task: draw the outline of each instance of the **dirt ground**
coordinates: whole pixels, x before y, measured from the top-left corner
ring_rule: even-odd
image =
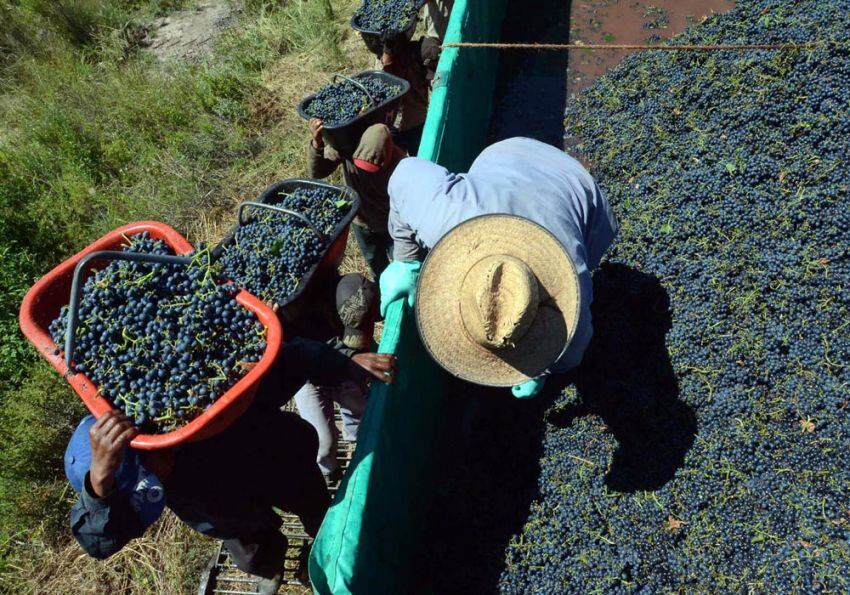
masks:
[[[224,0],[209,0],[198,4],[192,8],[179,11],[157,19],[153,22],[146,39],[149,50],[161,60],[165,61],[175,59],[197,59],[202,57],[211,49],[212,41],[218,34],[229,26],[242,10],[240,3]]]

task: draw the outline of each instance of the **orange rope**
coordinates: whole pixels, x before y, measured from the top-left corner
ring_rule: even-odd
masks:
[[[595,45],[573,44],[489,43],[467,42],[444,43],[443,48],[470,48],[540,50],[650,50],[673,51],[711,51],[734,50],[790,50],[813,49],[827,45],[821,42],[778,44],[731,44],[709,45],[641,45],[619,44],[601,44]]]

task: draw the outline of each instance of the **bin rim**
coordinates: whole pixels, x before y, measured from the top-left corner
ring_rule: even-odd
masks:
[[[364,75],[370,75],[376,78],[385,79],[387,82],[401,87],[401,91],[395,95],[359,114],[354,118],[344,123],[335,125],[323,125],[324,129],[332,131],[338,131],[354,125],[364,119],[368,118],[378,111],[384,109],[393,103],[401,99],[410,89],[410,83],[406,80],[400,77],[378,70],[364,70],[349,76],[355,79]],[[304,97],[298,104],[297,109],[299,116],[304,120],[308,121],[314,117],[306,113],[306,106],[316,97],[317,91]]]
[[[346,185],[335,185],[319,180],[307,178],[290,178],[273,183],[264,190],[257,199],[258,203],[273,204],[271,200],[287,187],[318,187],[341,192],[340,196],[346,196],[352,203],[348,212],[340,223],[327,235],[327,239],[321,253],[319,260],[311,266],[300,281],[294,292],[281,302],[277,302],[279,311],[295,301],[304,293],[331,248],[352,222],[359,211],[361,200],[358,193],[352,188]],[[219,243],[212,250],[213,257],[217,259],[227,247],[233,242],[234,236],[239,226],[237,222]]]
[[[85,374],[72,372],[65,363],[62,352],[53,353],[58,349],[41,317],[37,315],[40,300],[66,279],[70,288],[70,278],[77,263],[89,253],[117,247],[129,236],[147,232],[166,242],[176,254],[185,254],[195,248],[175,229],[163,223],[152,221],[139,221],[122,226],[109,232],[55,267],[37,281],[26,293],[19,310],[19,324],[23,333],[39,352],[68,382],[92,414],[98,419],[104,412],[118,409],[99,393],[99,389]],[[240,288],[234,299],[253,313],[266,329],[266,348],[258,363],[197,417],[177,429],[160,434],[140,434],[130,442],[130,447],[142,450],[155,450],[173,447],[183,443],[208,437],[223,429],[241,415],[242,409],[234,415],[237,406],[252,398],[258,384],[277,359],[283,340],[283,329],[275,313],[259,299]],[[207,435],[198,436],[205,431],[211,431],[213,422],[220,424],[218,429]],[[61,304],[50,317],[57,316]]]

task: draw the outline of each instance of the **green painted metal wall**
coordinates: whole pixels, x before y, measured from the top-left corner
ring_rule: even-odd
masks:
[[[455,172],[464,172],[485,146],[491,118],[493,94],[495,86],[499,52],[464,48],[445,48],[442,54],[436,74],[423,136],[418,154]],[[459,42],[480,42],[500,40],[507,0],[456,0],[444,43]]]
[[[393,386],[378,384],[373,386],[359,432],[357,447],[351,464],[314,544],[310,560],[310,576],[316,592],[324,594],[395,594],[411,592],[411,553],[416,550],[417,538],[431,494],[433,467],[432,451],[443,400],[442,373],[424,351],[409,308],[405,302],[398,301],[390,305],[379,350],[395,354],[400,362],[397,377]]]

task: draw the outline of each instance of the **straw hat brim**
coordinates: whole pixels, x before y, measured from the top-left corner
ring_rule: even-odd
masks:
[[[423,343],[437,363],[454,376],[473,383],[499,387],[512,386],[538,376],[549,368],[565,350],[576,330],[580,301],[578,278],[575,266],[562,244],[545,228],[527,219],[517,216],[500,214],[479,216],[461,223],[446,234],[431,251],[422,268],[418,283],[415,310],[417,323]],[[471,267],[482,259],[494,255],[511,255],[527,264],[537,279],[540,291],[540,305],[531,327],[511,348],[490,350],[478,344],[467,331],[461,315],[460,297],[463,281]]]

